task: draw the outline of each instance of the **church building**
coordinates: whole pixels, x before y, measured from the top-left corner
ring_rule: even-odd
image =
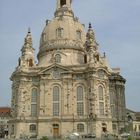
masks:
[[[73,132],[77,132],[81,135],[92,133],[96,133],[96,137],[101,137],[101,135],[107,132],[113,134],[117,134],[124,130],[125,126],[125,79],[120,74],[119,69],[114,69],[109,66],[106,55],[99,52],[99,45],[96,41],[94,31],[91,24],[87,25],[89,26],[87,32],[85,32],[85,26],[79,22],[78,18],[74,16],[71,5],[72,5],[72,0],[56,0],[57,4],[53,20],[47,20],[41,35],[40,42],[39,51],[37,56],[38,62],[35,62],[35,50],[33,46],[31,32],[29,29],[23,45],[19,59],[18,65],[11,76],[12,86],[11,113],[12,117],[10,121],[10,137],[19,138],[27,136],[31,137],[35,136],[39,138],[43,136],[54,137],[63,137]]]

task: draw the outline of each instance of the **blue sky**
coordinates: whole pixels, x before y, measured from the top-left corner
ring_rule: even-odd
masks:
[[[77,16],[81,22],[85,24],[87,28],[89,22],[91,22],[94,29],[96,35],[96,39],[100,46],[100,53],[106,52],[111,67],[121,67],[121,74],[127,79],[126,86],[126,104],[128,108],[136,111],[140,111],[140,47],[140,0],[74,0],[72,5],[75,16]],[[0,0],[0,49],[1,47],[0,56],[0,106],[5,106],[10,105],[11,91],[11,83],[9,79],[11,75],[18,63],[18,59],[21,53],[20,50],[24,42],[24,38],[26,35],[29,26],[32,33],[34,47],[36,50],[36,55],[38,52],[40,35],[45,25],[45,19],[52,19],[56,6],[56,0],[5,0]]]

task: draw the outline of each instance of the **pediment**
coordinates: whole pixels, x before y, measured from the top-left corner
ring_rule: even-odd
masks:
[[[47,67],[42,70],[37,74],[42,75],[46,75],[50,74],[54,72],[65,73],[71,73],[74,71],[69,68],[65,67],[61,65],[55,64],[52,65]]]

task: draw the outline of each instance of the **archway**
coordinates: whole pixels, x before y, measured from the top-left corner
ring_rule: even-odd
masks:
[[[64,5],[66,5],[66,0],[62,0],[60,1],[61,7]]]
[[[102,130],[105,134],[107,131],[107,127],[106,123],[102,123]]]
[[[53,124],[53,137],[55,138],[59,137],[59,124]]]

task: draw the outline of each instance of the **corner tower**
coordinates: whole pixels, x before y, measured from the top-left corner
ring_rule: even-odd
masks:
[[[22,53],[20,58],[19,59],[19,67],[28,68],[26,67],[31,67],[35,65],[34,58],[34,50],[36,49],[33,48],[32,39],[30,28],[29,27],[28,32],[25,38],[24,44],[21,50]]]

